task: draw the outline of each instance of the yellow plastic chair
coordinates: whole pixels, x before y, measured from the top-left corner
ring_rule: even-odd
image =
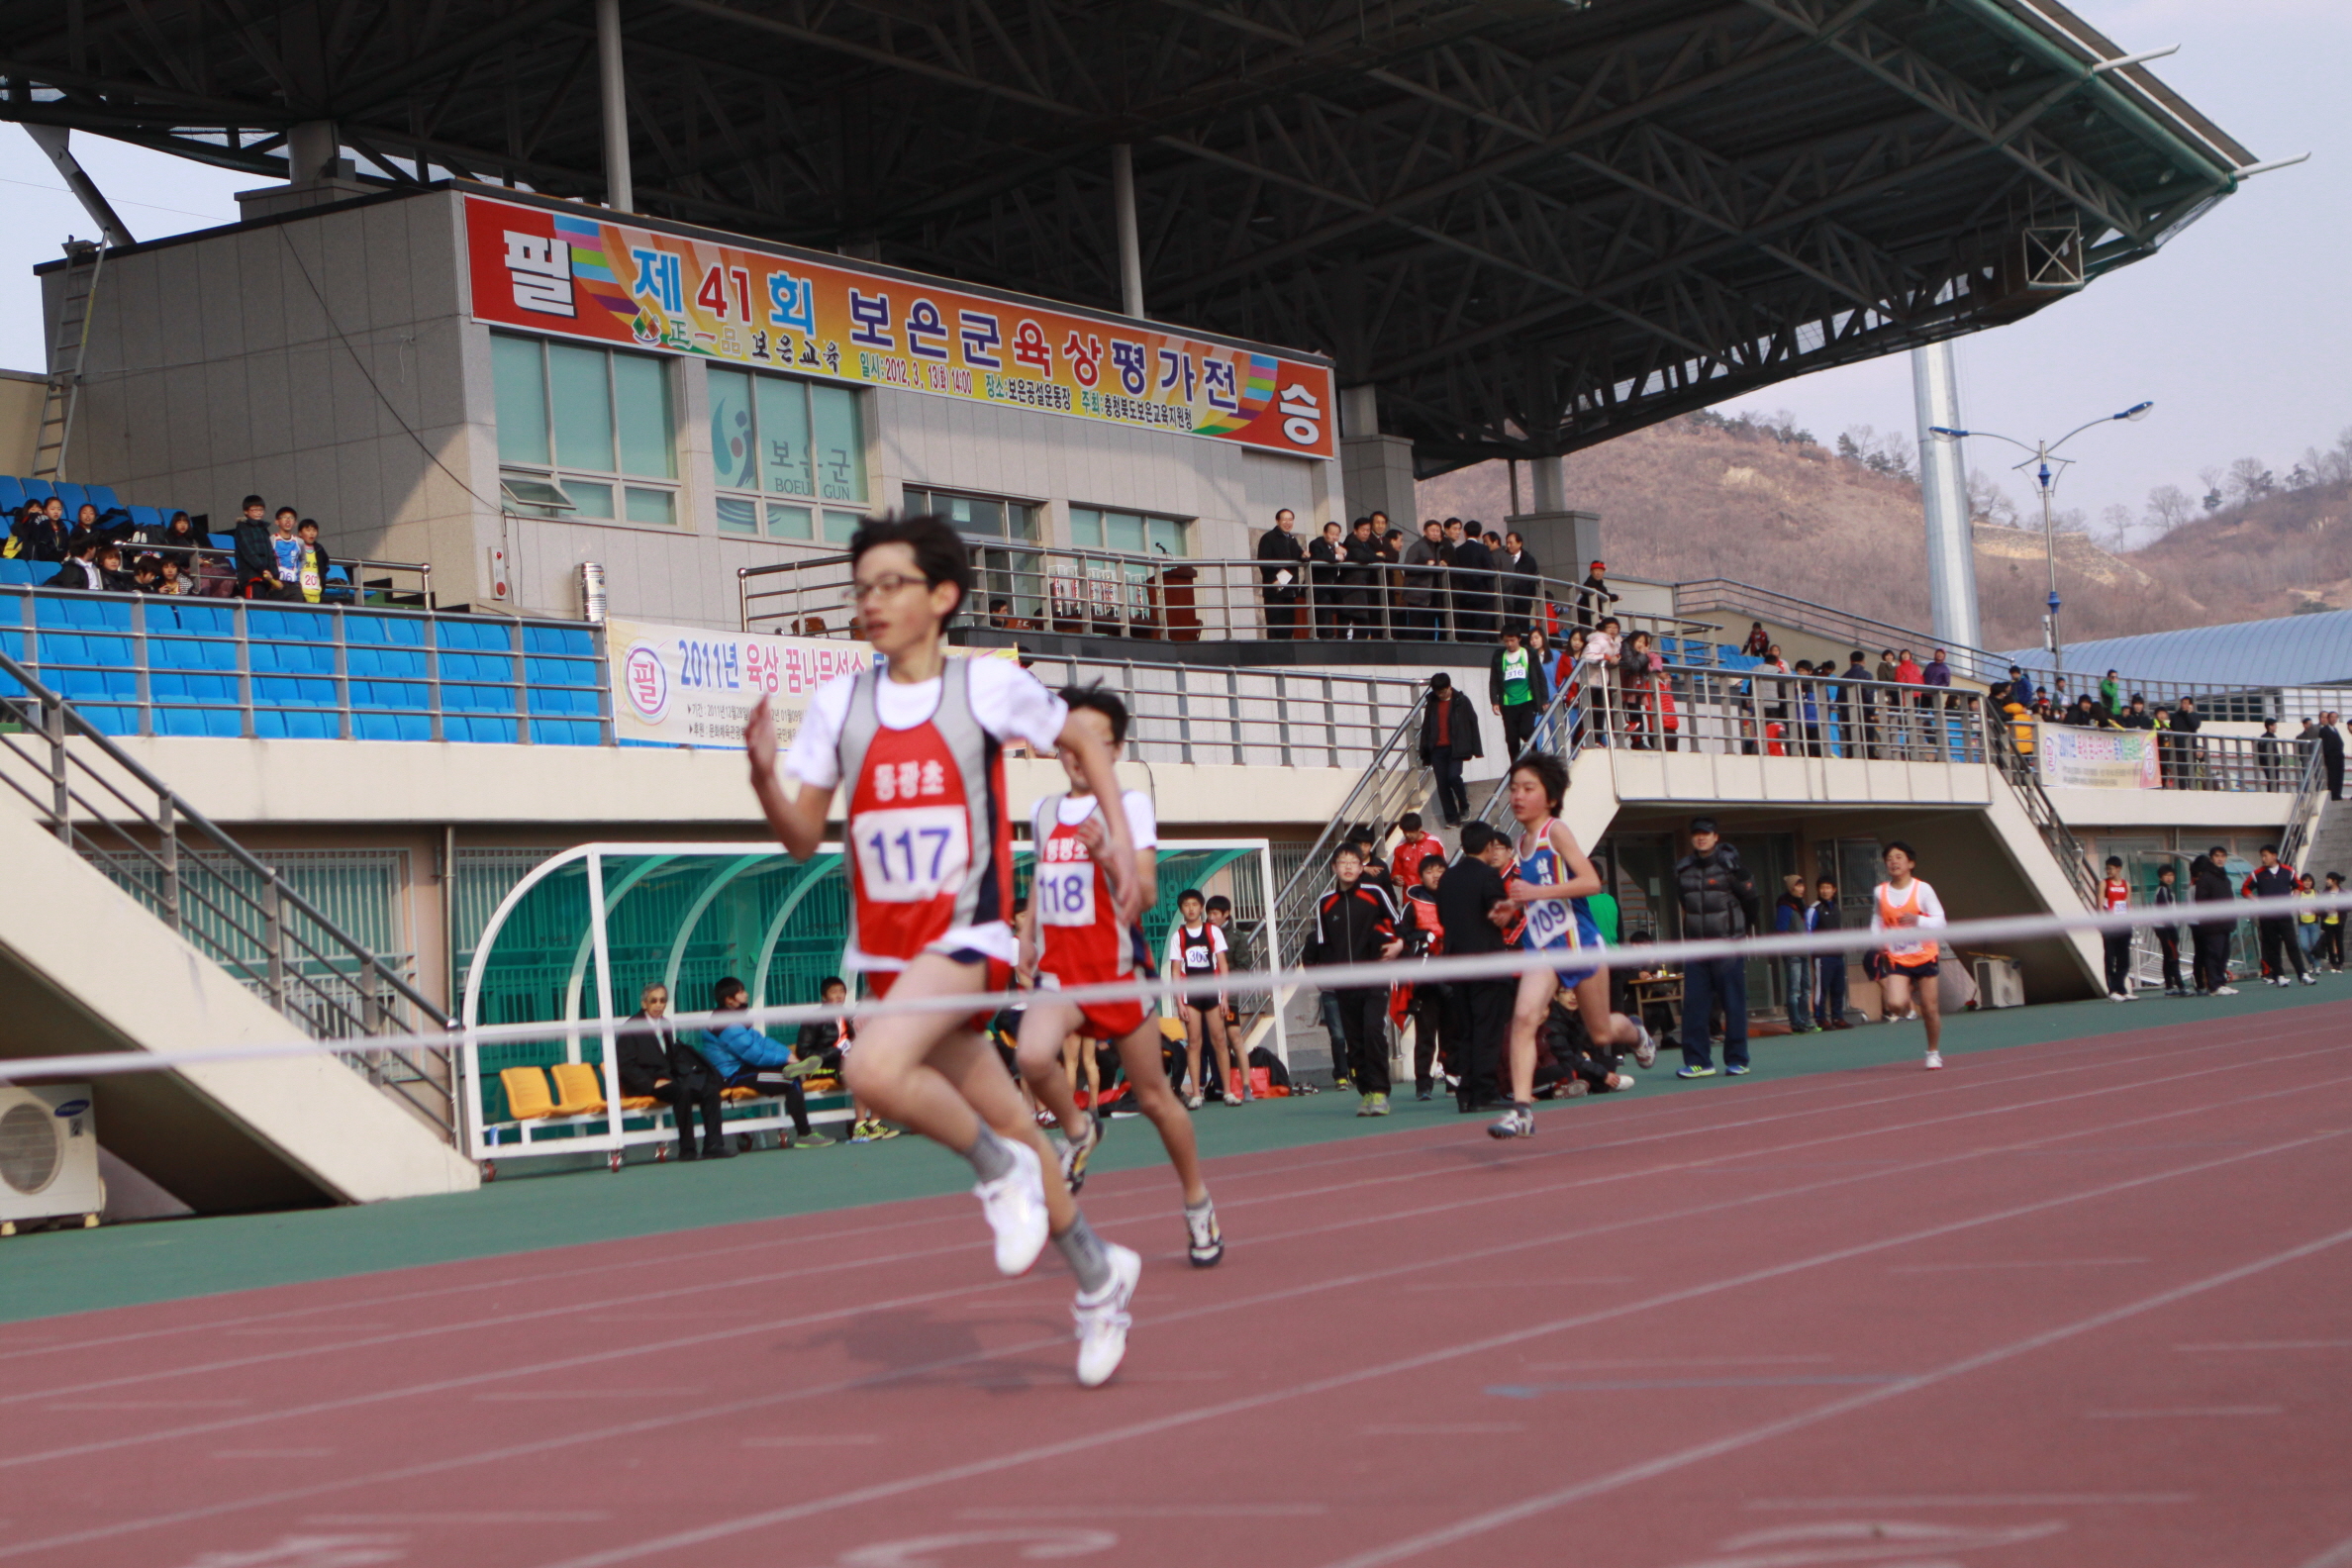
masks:
[[[600,1071],[596,1065],[585,1063],[562,1063],[550,1068],[558,1100],[550,1115],[571,1116],[596,1114],[606,1110]]]
[[[555,1114],[556,1108],[543,1070],[536,1065],[502,1069],[499,1075],[511,1119],[521,1121],[541,1119]]]

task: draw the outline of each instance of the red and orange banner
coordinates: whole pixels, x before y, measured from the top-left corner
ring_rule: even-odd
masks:
[[[1152,330],[1150,324],[1051,309],[1024,300],[963,291],[943,283],[759,247],[751,241],[721,243],[628,225],[594,208],[550,208],[466,195],[464,207],[474,316],[487,323],[827,379],[1033,410],[1102,423],[1146,427],[1324,459],[1336,455],[1332,376],[1327,364]]]

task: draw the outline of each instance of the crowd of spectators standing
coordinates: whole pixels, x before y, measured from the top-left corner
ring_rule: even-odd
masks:
[[[104,513],[86,501],[69,522],[59,498],[28,501],[11,522],[4,547],[7,557],[57,567],[41,586],[81,591],[317,603],[349,602],[351,586],[331,576],[336,563],[321,541],[321,525],[282,505],[272,517],[260,495],[245,497],[227,551],[214,548],[203,520],[177,510],[159,527],[140,527],[123,508]]]
[[[1286,640],[1304,637],[1493,641],[1504,630],[1529,631],[1549,601],[1541,582],[1541,565],[1519,532],[1495,532],[1474,519],[1426,519],[1413,537],[1378,510],[1344,527],[1332,519],[1314,538],[1301,535],[1294,511],[1282,509],[1255,547],[1269,637]],[[1603,563],[1596,561],[1567,608],[1578,624],[1588,628],[1617,596],[1606,587]]]

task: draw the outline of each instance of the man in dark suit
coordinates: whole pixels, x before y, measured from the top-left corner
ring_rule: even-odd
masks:
[[[1532,628],[1534,609],[1541,597],[1538,563],[1519,533],[1513,531],[1504,535],[1504,546],[1499,564],[1504,568],[1505,600],[1503,629],[1519,631],[1523,634]]]
[[[1306,548],[1295,533],[1295,513],[1286,507],[1277,512],[1274,526],[1259,539],[1254,557],[1259,560],[1269,638],[1295,640],[1299,634],[1300,609],[1304,591]]]
[[[2333,711],[2321,713],[2319,733],[2316,739],[2320,749],[2323,770],[2330,800],[2342,800],[2345,762],[2345,742],[2339,725],[2339,715]]]
[[[1461,830],[1461,854],[1440,879],[1436,895],[1438,920],[1446,932],[1447,955],[1501,952],[1508,943],[1493,917],[1499,904],[1511,909],[1502,874],[1514,858],[1509,839],[1482,822],[1472,821]],[[1444,1036],[1454,1054],[1450,1065],[1461,1075],[1457,1095],[1458,1112],[1471,1115],[1499,1104],[1504,1094],[1497,1074],[1517,993],[1517,981],[1507,978],[1451,983]]]
[[[1429,676],[1429,691],[1423,710],[1419,748],[1420,759],[1433,769],[1440,812],[1448,827],[1459,826],[1467,813],[1467,797],[1462,775],[1463,763],[1482,755],[1477,717],[1468,695],[1454,688],[1449,675],[1441,670]]]
[[[1478,535],[1476,521],[1466,525],[1459,519],[1449,519],[1446,526],[1449,563],[1453,570],[1454,635],[1463,641],[1487,642],[1496,637],[1495,558]]]

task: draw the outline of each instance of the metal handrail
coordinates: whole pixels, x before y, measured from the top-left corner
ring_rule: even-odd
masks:
[[[1360,767],[1380,753],[1400,712],[1415,712],[1426,689],[1421,680],[1391,675],[1354,674],[1310,668],[1243,667],[1039,654],[1024,658],[1028,668],[1048,686],[1103,684],[1121,695],[1131,712],[1127,750],[1136,760],[1246,765]]]
[[[2102,879],[2092,866],[2090,854],[2064,822],[2042,784],[2035,759],[2019,750],[2015,723],[2002,722],[1988,727],[1995,737],[1996,771],[2007,781],[2087,909],[2103,909]]]
[[[2061,672],[2051,665],[1988,649],[1944,641],[1931,633],[1886,623],[1788,594],[1731,579],[1711,578],[1673,585],[1676,614],[1689,617],[1724,610],[1776,623],[1852,647],[1909,647],[1923,652],[1939,645],[1952,655],[1956,673],[1987,683],[2005,676],[2012,661],[2032,676],[2038,688],[2049,689],[2060,674],[2082,683],[2074,688],[2078,693],[2095,688],[2096,682],[2076,672]],[[2125,679],[2120,682],[2126,693],[2138,692],[2169,707],[2185,695],[2201,702],[2269,695],[2263,689],[2208,683]],[[2267,701],[2258,717],[2282,717]]]
[[[1242,931],[1242,940],[1263,939],[1270,923],[1274,939],[1268,949],[1281,965],[1296,962],[1304,949],[1299,933],[1309,921],[1330,857],[1347,830],[1367,822],[1379,833],[1405,811],[1418,809],[1426,799],[1433,782],[1433,769],[1419,757],[1420,729],[1427,698],[1425,691],[1421,701],[1395,726],[1326,827],[1269,904],[1267,917]]]
[[[436,1027],[447,1027],[449,1019],[392,966],[343,930],[266,865],[114,742],[25,665],[0,651],[0,672],[21,685],[26,695],[0,701],[20,714],[36,743],[31,749],[15,735],[0,731],[0,745],[39,785],[31,788],[16,769],[0,768],[0,780],[26,801],[60,841],[124,883],[121,861],[140,872],[127,890],[176,933],[196,944],[284,1015],[317,1036],[403,1033],[412,1026],[398,1015],[402,1003]],[[453,1138],[455,1101],[445,1052],[393,1049],[344,1059]],[[184,847],[191,833],[259,885],[257,897]],[[82,739],[155,805],[150,811],[67,742]],[[356,1009],[319,980],[322,974],[348,987],[360,1001]],[[260,957],[247,957],[221,937],[240,938]],[[117,841],[110,845],[92,835],[101,827]]]
[[[1015,635],[1042,632],[1183,642],[1355,637],[1397,641],[1493,640],[1505,622],[1558,621],[1563,629],[1576,623],[1587,593],[1581,583],[1501,569],[1466,573],[1440,564],[1271,562],[1250,558],[1150,555],[1020,540],[975,538],[971,625]],[[838,552],[737,568],[739,629],[829,637],[854,636],[847,602],[850,556]],[[1710,629],[1682,618],[1606,609],[1626,630],[1679,637]],[[1293,571],[1294,582],[1276,589],[1268,577],[1279,568]],[[774,577],[782,586],[757,586]]]
[[[2307,754],[2296,795],[2290,806],[2288,824],[2281,837],[2281,858],[2288,864],[2298,864],[2305,842],[2309,835],[2311,822],[2318,809],[2317,803],[2325,787],[2323,755],[2317,743],[2307,743],[2304,747]]]

